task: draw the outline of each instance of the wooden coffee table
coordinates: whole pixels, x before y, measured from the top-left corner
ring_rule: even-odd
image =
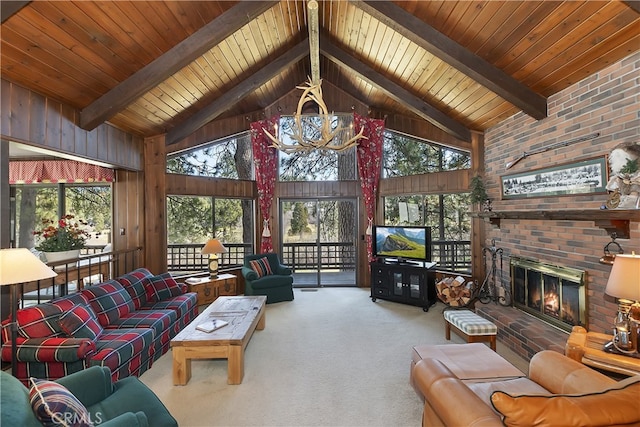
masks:
[[[229,297],[220,297],[211,304],[171,341],[173,357],[173,379],[174,385],[186,385],[191,377],[191,359],[203,359],[224,358],[228,359],[228,384],[241,384],[244,374],[244,351],[255,329],[262,330],[265,326],[265,296],[231,296]],[[196,329],[197,325],[211,318],[226,320],[229,324],[212,332],[206,333]]]

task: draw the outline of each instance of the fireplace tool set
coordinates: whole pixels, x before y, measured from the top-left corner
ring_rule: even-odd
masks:
[[[492,301],[497,302],[505,306],[510,305],[510,291],[505,288],[502,284],[503,264],[503,249],[495,247],[495,238],[491,242],[491,247],[487,247],[483,248],[484,267],[487,273],[478,293],[478,298],[484,305]],[[491,263],[491,267],[487,269],[487,263],[489,259]],[[497,265],[499,258],[500,268]],[[496,279],[497,274],[499,276],[497,281]],[[503,292],[498,292],[499,289]]]

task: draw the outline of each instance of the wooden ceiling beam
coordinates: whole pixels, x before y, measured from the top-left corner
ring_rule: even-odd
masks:
[[[325,36],[321,35],[320,40],[320,49],[323,55],[332,61],[349,69],[356,73],[363,79],[377,88],[383,91],[391,98],[404,105],[409,109],[432,124],[457,138],[467,142],[471,142],[471,133],[469,129],[462,124],[458,122],[397,84],[336,46]]]
[[[240,2],[209,23],[128,78],[120,83],[81,111],[80,116],[80,127],[86,130],[91,130],[112,117],[172,75],[176,73],[239,29],[247,23],[278,3],[278,1]]]
[[[226,91],[224,95],[200,110],[184,122],[170,130],[167,134],[166,141],[167,145],[175,144],[188,136],[217,117],[240,100],[247,96],[281,72],[302,59],[309,54],[309,40],[305,39],[294,47],[279,57],[271,61],[251,76],[228,91]]]
[[[356,6],[426,50],[484,86],[537,120],[547,118],[547,98],[535,92],[506,73],[468,50],[421,20],[390,1],[350,0]]]

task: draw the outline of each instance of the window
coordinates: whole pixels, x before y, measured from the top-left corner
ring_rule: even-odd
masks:
[[[51,220],[56,221],[64,215],[71,214],[76,218],[87,222],[90,235],[83,253],[89,253],[100,252],[107,244],[111,243],[112,211],[112,190],[110,184],[19,184],[11,186],[11,247],[34,248],[38,243],[32,232],[36,229],[40,229],[43,220]]]
[[[243,133],[222,139],[196,149],[167,156],[167,172],[172,173],[199,176],[234,179],[253,179],[253,162],[250,132]]]
[[[383,151],[383,166],[382,177],[387,178],[420,174],[443,171],[466,169],[470,168],[470,154],[463,151],[449,148],[397,132],[386,130]]]
[[[253,202],[249,199],[187,196],[174,196],[167,196],[167,221],[168,261],[169,271],[176,274],[207,270],[207,257],[200,254],[200,250],[207,240],[215,236],[224,244],[228,251],[220,256],[220,269],[242,265],[246,254],[253,253]]]
[[[425,225],[431,227],[433,243],[432,252],[432,260],[438,263],[438,268],[461,272],[471,271],[471,244],[470,240],[471,222],[468,211],[470,204],[468,192],[458,194],[387,196],[383,198],[384,210],[384,225],[413,225],[420,226]]]
[[[289,154],[279,150],[279,181],[327,181],[356,180],[357,176],[356,152],[355,147],[343,151],[321,150],[315,149],[308,152],[296,152]],[[334,132],[338,127],[346,129],[335,136],[338,141],[342,136],[346,140],[352,137],[353,131],[352,127],[353,119],[353,114],[341,114],[332,116],[331,128]],[[320,139],[319,131],[321,124],[319,115],[304,115],[302,121],[305,139],[316,140]],[[288,145],[298,145],[290,136],[293,132],[294,120],[293,116],[281,116],[279,124],[279,134],[282,141]]]

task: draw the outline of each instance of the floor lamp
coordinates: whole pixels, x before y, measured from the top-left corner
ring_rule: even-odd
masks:
[[[15,248],[11,249],[0,249],[0,286],[11,286],[11,355],[12,375],[17,378],[17,347],[16,343],[17,337],[17,326],[16,315],[18,303],[17,292],[18,284],[31,282],[55,277],[58,274],[50,268],[36,257],[32,252],[25,248]]]

